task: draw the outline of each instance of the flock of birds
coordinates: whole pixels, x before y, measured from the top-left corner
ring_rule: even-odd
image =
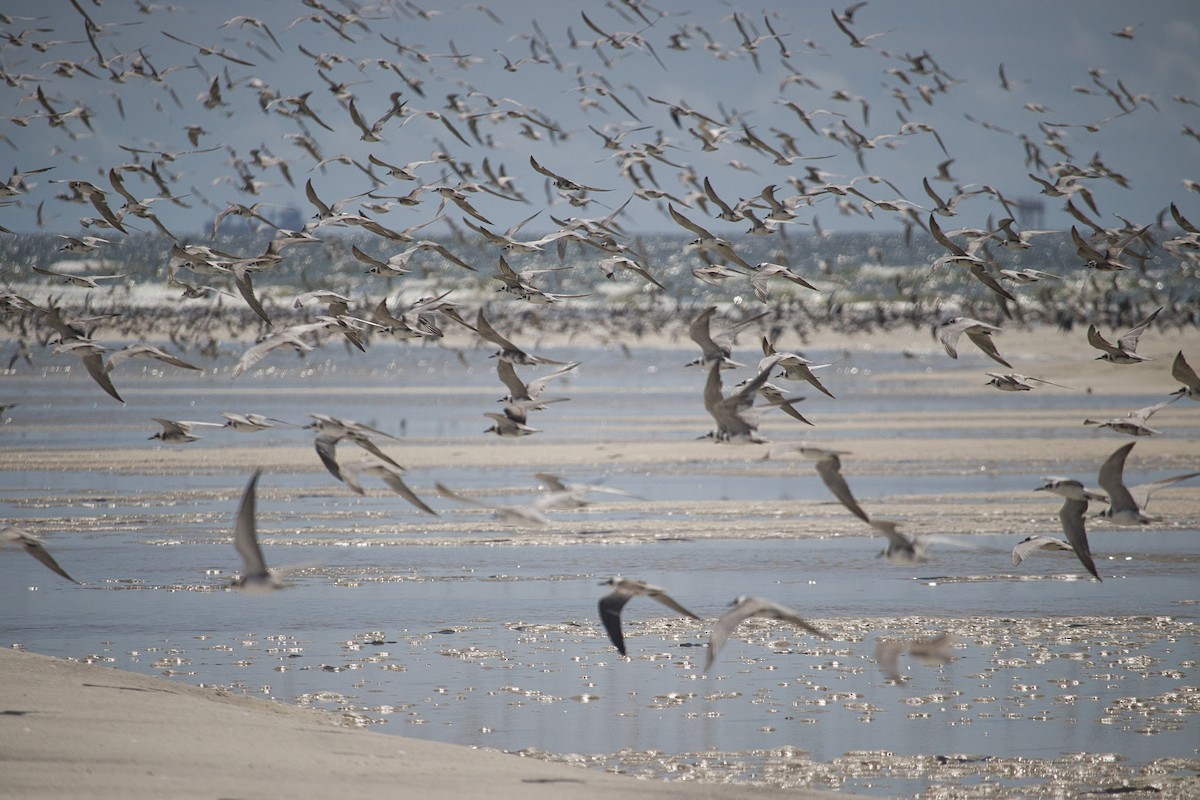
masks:
[[[699,286],[743,285],[769,311],[745,314],[722,332],[710,327],[719,306],[707,306],[690,320],[687,333],[702,351],[692,364],[706,373],[702,403],[716,425],[706,436],[723,444],[760,444],[758,414],[772,408],[811,426],[794,404],[799,398],[772,381],[804,382],[833,399],[816,372],[824,367],[763,337],[756,373],[726,393],[721,372],[743,366],[731,358],[733,337],[766,318],[783,285],[791,298],[820,290],[794,263],[789,228],[804,224],[823,236],[812,209],[827,202],[848,218],[891,215],[909,236],[928,236],[941,250],[930,269],[963,268],[993,308],[992,322],[958,314],[934,325],[935,336],[952,359],[963,336],[993,361],[1013,370],[993,338],[1022,303],[1021,289],[1063,275],[1007,265],[1001,254],[1037,252],[1038,240],[1067,233],[1020,229],[1021,204],[990,184],[961,185],[953,175],[952,147],[920,112],[957,92],[960,82],[927,50],[915,54],[879,49],[888,33],[859,33],[865,1],[832,13],[831,30],[851,52],[876,50],[899,127],[875,134],[870,99],[842,89],[827,90],[794,63],[805,56],[834,57],[837,50],[781,28],[778,14],[731,11],[719,22],[735,43],[723,44],[711,27],[639,0],[613,0],[578,19],[593,39],[548,36],[537,20],[513,38],[529,50],[521,57],[430,50],[405,37],[443,14],[408,1],[377,6],[303,0],[307,11],[277,34],[264,19],[236,15],[212,31],[177,32],[106,22],[82,0],[70,0],[75,16],[68,32],[45,26],[40,19],[0,13],[0,74],[35,110],[2,117],[12,129],[37,129],[67,152],[115,119],[93,105],[107,82],[121,121],[134,101],[172,118],[185,114],[178,145],[144,141],[120,143],[122,163],[95,165],[97,175],[69,176],[58,166],[16,168],[0,189],[0,204],[36,209],[39,225],[56,209],[83,206],[82,235],[64,235],[61,250],[96,263],[119,262],[122,240],[161,235],[167,260],[165,282],[186,300],[237,298],[256,321],[259,334],[230,370],[235,379],[282,349],[309,354],[331,337],[363,351],[375,337],[436,341],[447,323],[463,327],[494,348],[497,376],[508,393],[486,432],[509,438],[537,433],[528,416],[566,398],[542,396],[549,384],[579,366],[528,353],[495,327],[481,306],[472,317],[443,290],[400,307],[385,299],[358,309],[352,291],[321,288],[295,294],[290,306],[305,319],[285,326],[266,297],[285,289],[268,283],[298,248],[335,244],[348,231],[368,236],[377,249],[352,245],[351,255],[374,280],[403,279],[419,266],[445,285],[479,270],[454,244],[420,237],[424,227],[438,222],[497,258],[493,289],[530,306],[568,304],[587,295],[545,289],[546,260],[582,252],[607,280],[634,280],[647,296],[667,288],[622,223],[653,208],[692,239],[683,249],[698,260],[691,273]],[[1038,122],[1035,136],[969,117],[973,124],[1018,143],[1031,183],[1046,197],[1063,200],[1083,287],[1116,292],[1118,276],[1144,273],[1155,247],[1194,271],[1200,258],[1200,230],[1171,201],[1153,223],[1108,225],[1095,197],[1098,187],[1125,186],[1128,179],[1100,158],[1076,159],[1065,131],[1076,126],[1092,134],[1117,118],[1157,109],[1153,95],[1131,92],[1119,78],[1096,68],[1078,89],[1111,115],[1088,124]],[[610,80],[629,63],[671,70],[660,51],[702,50],[723,61],[749,61],[760,75],[776,55],[782,72],[776,103],[795,115],[794,128],[761,128],[750,113],[642,96],[637,86]],[[35,330],[54,353],[75,356],[103,393],[124,404],[112,375],[127,359],[150,359],[189,372],[205,368],[143,340],[117,348],[93,337],[116,316],[64,308],[53,298],[35,301],[10,287],[23,268],[0,293],[0,321],[13,330]],[[583,182],[564,159],[543,156],[581,133],[531,104],[478,90],[468,79],[474,69],[506,74],[554,69],[578,95],[580,114],[604,115],[608,121],[584,126],[631,195],[614,208],[599,200],[614,189]],[[1014,566],[1037,550],[1070,550],[1098,581],[1084,530],[1089,501],[1108,500],[1102,516],[1118,524],[1145,524],[1148,494],[1195,472],[1128,489],[1122,474],[1130,443],[1117,450],[1099,471],[1101,494],[1070,478],[1051,478],[1038,489],[1064,497],[1060,516],[1066,540],[1031,536],[1012,549]],[[361,495],[363,476],[377,478],[423,513],[438,513],[403,482],[403,468],[374,441],[394,436],[360,423],[314,412],[315,450],[329,473]],[[824,484],[851,513],[887,539],[887,559],[910,563],[924,560],[934,537],[904,535],[895,522],[867,514],[841,474],[841,451],[785,444],[766,456],[810,458]],[[923,205],[908,200],[889,178],[867,172],[866,163],[917,140],[928,136],[943,157],[922,181]],[[263,560],[255,525],[256,472],[244,491],[233,537],[244,567],[233,588],[270,591],[285,585]],[[698,618],[659,588],[630,578],[611,578],[598,611],[613,645],[624,656],[621,611],[632,597],[651,597],[683,616]],[[742,597],[713,626],[705,670],[742,622],[755,617],[779,620],[824,638],[794,610],[762,598]],[[1184,396],[1200,402],[1200,380],[1181,349],[1170,372],[1184,386],[1174,396],[1117,419],[1086,421],[1125,435],[1153,435],[1149,417]],[[598,488],[541,475],[550,490],[531,505],[492,507],[500,518],[519,524],[546,524],[545,510],[581,504]],[[194,443],[205,426],[253,433],[283,422],[265,415],[227,413],[224,423],[154,418],[163,429],[150,438],[169,444]],[[779,175],[756,191],[731,203],[688,159],[717,153],[740,173]],[[302,189],[312,215],[299,229],[282,229],[260,196],[278,179],[293,187],[302,163],[311,167]],[[248,120],[290,127],[280,140],[300,149],[304,161],[276,156],[271,141],[241,153],[221,133]],[[1137,341],[1154,323],[1161,307],[1112,342],[1092,323],[1085,339],[1112,365],[1141,364]],[[260,77],[257,62],[282,59],[297,50],[314,88],[295,94]],[[156,208],[188,209],[196,202],[213,213],[209,245],[177,235]],[[230,217],[269,235],[262,252],[232,253],[219,248],[216,235]],[[950,641],[940,638],[882,645],[876,657],[892,677],[901,652],[945,660]],[[30,272],[92,291],[130,280],[131,271],[89,275],[32,263]],[[491,209],[532,203],[527,166],[546,192],[546,206],[500,232]],[[73,580],[36,537],[12,525],[0,532],[0,543],[16,543],[61,577]],[[317,184],[331,169],[356,176],[364,190],[332,201]],[[1058,383],[1014,372],[988,372],[990,386],[1012,393]],[[546,215],[556,229],[535,237],[521,232],[550,207],[588,208],[606,209],[590,217]],[[827,154],[807,155],[813,145],[836,148],[859,169],[852,177],[819,169]],[[436,144],[428,158],[398,163],[396,141],[416,141],[419,129]],[[939,223],[985,201],[987,224],[944,231]],[[396,210],[426,210],[437,203],[427,222],[401,228],[380,219]],[[754,264],[744,256],[747,237],[769,237],[777,255]],[[350,130],[358,155],[329,154],[322,141],[342,142]],[[301,25],[316,29],[329,50],[313,52],[312,39],[290,40]],[[714,233],[717,221],[751,225],[740,240]],[[340,460],[336,447],[346,441],[367,453],[364,461]],[[178,9],[137,3],[151,23]],[[477,3],[463,10],[502,24],[497,10]],[[475,506],[484,504],[438,484],[441,497]],[[34,72],[16,71],[32,52],[49,59]],[[452,87],[440,108],[428,96],[434,84]],[[516,370],[544,366],[555,370],[528,382]],[[185,80],[203,87],[192,103],[179,97]],[[367,111],[382,88],[388,102],[378,117]],[[808,101],[824,94],[840,110],[814,109]],[[210,190],[189,182],[212,168]],[[475,147],[490,154],[477,164],[462,154]],[[401,35],[391,36],[396,15],[408,17]],[[518,257],[537,260],[537,268],[513,267]],[[1015,89],[1000,65],[1001,89]],[[231,191],[224,204],[207,196]]]

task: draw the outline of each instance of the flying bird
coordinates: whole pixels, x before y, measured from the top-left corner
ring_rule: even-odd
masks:
[[[13,526],[8,526],[0,530],[0,549],[9,543],[17,544],[30,555],[55,573],[72,582],[78,584],[57,562],[45,547],[42,541],[20,528]]]
[[[277,573],[268,570],[258,540],[256,525],[256,487],[262,469],[255,471],[245,489],[237,513],[234,532],[234,545],[243,562],[243,573],[231,582],[230,588],[251,593],[265,593],[280,589],[286,588],[279,578]]]
[[[945,350],[953,358],[957,358],[957,342],[963,333],[987,356],[1007,367],[1012,368],[1011,364],[1000,355],[991,337],[993,333],[999,333],[1001,328],[967,317],[956,317],[945,322],[937,328],[937,335]]]
[[[1124,469],[1126,458],[1137,442],[1131,442],[1115,450],[1100,468],[1098,482],[1108,497],[1108,507],[1103,511],[1098,516],[1120,525],[1138,525],[1150,523],[1153,519],[1141,513],[1152,492],[1180,481],[1200,476],[1200,472],[1192,472],[1162,479],[1130,488],[1124,484]]]
[[[762,618],[783,621],[821,638],[830,638],[827,634],[814,627],[799,616],[798,612],[769,600],[750,596],[741,595],[732,602],[732,608],[718,619],[711,633],[708,646],[704,671],[707,672],[729,637],[745,620],[752,618]]]
[[[1090,500],[1105,500],[1104,496],[1085,489],[1080,481],[1067,478],[1050,477],[1045,479],[1047,483],[1033,491],[1046,491],[1065,498],[1058,515],[1068,542],[1074,551],[1077,557],[1090,574],[1098,580],[1102,580],[1098,574],[1090,551],[1085,528],[1085,518]]]
[[[1045,535],[1037,534],[1025,538],[1015,545],[1012,551],[1012,566],[1017,566],[1034,552],[1040,550],[1074,552],[1074,548],[1066,541]]]
[[[1200,402],[1200,377],[1189,364],[1180,349],[1173,362],[1171,375],[1178,381],[1184,384],[1176,393]]]
[[[1112,418],[1107,420],[1099,420],[1085,419],[1083,423],[1086,426],[1106,427],[1118,433],[1135,436],[1148,436],[1161,433],[1161,431],[1150,427],[1147,423],[1151,416],[1184,396],[1176,391],[1170,399],[1142,408],[1130,412],[1123,417]]]
[[[636,596],[650,597],[684,616],[699,620],[700,618],[678,603],[667,594],[665,589],[635,579],[612,577],[599,584],[612,587],[612,591],[599,600],[599,611],[601,620],[613,644],[622,656],[627,655],[621,623],[621,613],[628,601]]]
[[[916,657],[927,663],[949,663],[952,659],[950,651],[955,641],[950,633],[944,633],[930,639],[892,640],[877,640],[874,657],[881,669],[889,679],[898,683],[904,680],[899,668],[899,657],[904,654]]]
[[[1098,356],[1096,360],[1103,360],[1116,364],[1127,365],[1152,360],[1135,352],[1140,337],[1162,310],[1161,306],[1131,329],[1119,337],[1115,346],[1101,335],[1094,324],[1089,325],[1087,336],[1089,344],[1094,348],[1102,351],[1103,355]]]

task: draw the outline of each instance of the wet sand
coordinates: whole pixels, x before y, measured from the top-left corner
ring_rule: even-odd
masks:
[[[529,800],[533,798],[680,798],[830,798],[842,795],[741,786],[640,780],[488,750],[455,746],[352,729],[334,714],[275,703],[114,669],[0,649],[0,796],[15,798],[214,798],[330,798],[368,795],[458,799],[483,794],[496,800]]]

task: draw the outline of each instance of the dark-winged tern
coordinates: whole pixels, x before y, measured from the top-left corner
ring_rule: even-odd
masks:
[[[1097,516],[1101,517],[1119,525],[1140,525],[1155,521],[1141,512],[1151,493],[1156,490],[1177,482],[1199,476],[1200,472],[1192,472],[1162,479],[1130,488],[1125,485],[1123,473],[1126,459],[1136,442],[1130,442],[1113,452],[1100,468],[1098,482],[1108,496],[1108,507]]]
[[[707,672],[729,637],[738,626],[746,620],[754,617],[784,621],[821,638],[830,638],[827,634],[814,627],[799,616],[798,612],[769,600],[751,596],[741,595],[732,602],[732,608],[718,619],[711,633],[708,646],[704,671]]]
[[[20,546],[30,555],[58,575],[74,583],[79,583],[62,568],[48,551],[40,540],[22,529],[14,526],[8,526],[0,530],[0,549],[10,542]]]
[[[1085,528],[1085,519],[1089,500],[1105,500],[1104,496],[1085,489],[1081,482],[1070,478],[1048,477],[1045,484],[1034,491],[1046,491],[1063,497],[1064,501],[1059,513],[1059,518],[1068,542],[1081,562],[1092,576],[1098,580],[1102,580],[1098,574],[1090,551]]]
[[[256,525],[256,487],[262,469],[255,471],[245,489],[238,509],[234,531],[234,545],[243,562],[243,572],[229,584],[233,589],[253,593],[265,593],[286,587],[267,567],[258,541]]]
[[[612,591],[600,599],[599,604],[600,618],[613,644],[622,656],[626,655],[626,651],[621,622],[621,612],[627,602],[635,596],[643,596],[652,598],[684,616],[699,620],[700,618],[685,608],[666,594],[666,590],[639,580],[619,577],[611,577],[600,584],[612,587]]]
[[[1182,350],[1177,353],[1172,365],[1172,377],[1184,385],[1176,393],[1200,402],[1200,378],[1184,357]]]
[[[1085,419],[1082,425],[1089,426],[1106,427],[1118,433],[1135,436],[1149,436],[1161,433],[1161,431],[1150,427],[1147,423],[1150,417],[1172,403],[1180,399],[1183,395],[1177,392],[1170,399],[1142,408],[1129,412],[1126,416],[1102,420]]]
[[[1150,358],[1137,354],[1136,350],[1140,337],[1151,324],[1162,310],[1161,306],[1126,333],[1120,336],[1115,345],[1111,343],[1101,335],[1095,325],[1089,325],[1087,336],[1089,344],[1094,348],[1101,350],[1103,354],[1095,359],[1123,365],[1133,364],[1151,360]]]
[[[948,664],[952,659],[951,650],[955,641],[950,633],[944,633],[930,639],[893,640],[877,640],[874,656],[881,669],[889,679],[898,683],[904,679],[899,669],[899,656],[906,653],[928,663]]]
[[[959,338],[963,333],[987,356],[1007,367],[1012,368],[1012,365],[999,354],[991,337],[993,333],[999,333],[1001,328],[967,317],[955,317],[938,326],[937,335],[947,354],[953,358],[957,358],[956,346]]]

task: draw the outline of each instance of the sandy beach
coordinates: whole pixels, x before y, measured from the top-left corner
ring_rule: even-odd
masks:
[[[834,793],[641,780],[492,751],[447,745],[348,728],[335,715],[235,695],[218,689],[194,687],[145,675],[0,649],[0,797],[28,799],[74,797],[103,798],[323,798],[374,793],[429,798],[463,798],[484,792],[497,800],[524,800],[528,798],[679,798],[832,798]]]

